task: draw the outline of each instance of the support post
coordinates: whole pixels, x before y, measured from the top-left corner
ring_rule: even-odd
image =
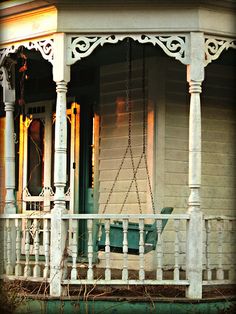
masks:
[[[190,49],[189,53],[190,59],[190,63],[187,67],[187,78],[189,83],[190,101],[189,128],[189,184],[190,194],[188,202],[188,211],[190,215],[190,219],[187,223],[186,256],[187,254],[186,269],[187,279],[190,281],[186,291],[186,297],[193,299],[202,299],[202,226],[203,219],[201,209],[200,189],[201,183],[201,105],[200,101],[201,85],[204,78],[204,37],[202,33],[190,33]]]
[[[61,218],[63,214],[67,213],[65,199],[66,171],[67,167],[66,163],[67,151],[66,153],[67,141],[67,136],[66,99],[67,85],[70,75],[70,67],[66,65],[66,38],[65,34],[55,34],[54,41],[54,50],[53,75],[53,79],[56,83],[56,90],[57,94],[56,109],[55,140],[54,176],[55,195],[54,200],[54,207],[51,212],[51,242],[50,281],[50,295],[52,296],[59,297],[65,293],[60,281],[62,280],[66,270],[67,243],[68,221]]]
[[[6,65],[3,69],[3,101],[5,105],[6,120],[5,129],[5,185],[6,191],[4,212],[8,214],[15,214],[16,212],[15,184],[15,151],[14,128],[14,119],[13,115],[15,102],[14,74],[14,67],[10,61],[5,61]]]
[[[15,96],[14,73],[15,69],[13,60],[9,58],[4,61],[4,65],[2,68],[3,101],[5,106],[6,119],[5,128],[5,190],[6,188],[5,200],[4,213],[9,214],[15,214],[16,212],[15,182],[15,155],[14,122],[14,117],[13,115],[15,103]],[[16,232],[15,223],[14,219],[9,219],[6,226],[4,237],[4,241],[7,242],[7,265],[6,269],[8,275],[13,275],[16,261]]]

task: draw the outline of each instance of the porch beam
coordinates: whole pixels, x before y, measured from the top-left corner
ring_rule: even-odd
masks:
[[[189,125],[189,185],[190,193],[188,201],[188,211],[190,218],[187,223],[186,260],[187,258],[186,268],[187,278],[189,281],[189,285],[186,290],[186,297],[193,299],[202,299],[202,226],[203,222],[202,218],[200,193],[201,179],[201,103],[200,101],[201,85],[204,78],[204,33],[190,33],[190,42],[189,51],[190,63],[187,67],[187,79],[189,84],[190,102]]]
[[[68,221],[62,219],[62,215],[67,213],[66,208],[65,194],[67,161],[67,126],[66,107],[67,103],[66,98],[67,88],[67,84],[70,79],[70,67],[65,64],[66,51],[65,34],[59,33],[54,36],[55,47],[54,45],[53,75],[53,79],[56,83],[56,90],[57,94],[56,107],[55,138],[54,178],[55,193],[54,200],[54,207],[51,212],[51,250],[50,273],[50,295],[58,297],[64,294],[64,289],[61,283],[66,269],[66,251],[67,243]]]

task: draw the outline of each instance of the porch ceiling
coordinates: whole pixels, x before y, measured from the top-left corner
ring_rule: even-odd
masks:
[[[169,0],[161,1],[150,1],[150,5],[147,1],[139,0],[122,1],[92,0],[87,1],[83,0],[76,1],[72,0],[67,1],[63,0],[49,0],[31,1],[26,0],[22,1],[5,1],[0,6],[1,39],[0,43],[9,43],[32,38],[48,35],[58,32],[93,34],[100,33],[151,33],[165,33],[199,31],[220,36],[234,36],[236,27],[234,12],[236,6],[235,1],[231,0],[220,1],[204,0],[194,0],[190,1],[184,0],[174,2]]]

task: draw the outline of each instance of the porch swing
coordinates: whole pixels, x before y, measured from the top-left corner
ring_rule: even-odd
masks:
[[[141,203],[137,181],[137,174],[142,160],[144,160],[152,206],[153,213],[155,214],[156,212],[147,161],[146,150],[147,112],[147,108],[145,90],[145,58],[144,47],[143,47],[142,70],[142,83],[143,117],[142,124],[143,122],[142,135],[142,152],[136,167],[135,168],[132,146],[132,112],[131,89],[132,73],[131,42],[129,38],[127,38],[127,74],[128,72],[126,83],[126,105],[128,109],[128,142],[118,170],[112,185],[102,212],[104,214],[110,201],[112,194],[125,160],[129,152],[132,166],[133,175],[119,212],[121,214],[125,205],[133,184],[134,182],[139,209],[139,213],[142,214],[142,210]],[[112,222],[110,225],[109,239],[111,252],[122,253],[123,251],[123,222],[118,220]],[[128,253],[130,254],[139,255],[139,223],[128,222],[127,236],[128,244]],[[158,238],[156,222],[152,224],[144,224],[144,253],[148,253],[152,250],[155,250]],[[98,226],[98,234],[97,247],[99,251],[105,251],[106,239],[105,224],[99,221]],[[165,207],[159,212],[162,214],[171,214],[174,208],[170,207]],[[163,231],[167,223],[168,219],[162,219],[161,232]]]

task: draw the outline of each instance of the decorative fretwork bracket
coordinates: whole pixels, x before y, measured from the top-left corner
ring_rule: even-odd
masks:
[[[2,66],[4,62],[4,61],[9,54],[14,53],[22,46],[30,50],[35,49],[35,50],[40,52],[43,58],[51,63],[53,63],[54,48],[53,50],[54,43],[53,39],[49,38],[46,39],[31,41],[20,42],[6,47],[0,48],[0,66]]]
[[[187,56],[186,52],[188,45],[188,37],[186,34],[182,35],[128,35],[108,35],[88,36],[84,36],[68,35],[68,47],[67,64],[70,65],[74,64],[77,61],[88,56],[93,52],[96,47],[101,46],[105,44],[115,44],[127,38],[131,38],[136,41],[143,44],[146,43],[150,43],[154,45],[158,45],[167,55],[173,57],[178,60],[182,62],[183,64],[187,64]]]
[[[214,60],[216,60],[224,50],[228,50],[230,48],[236,49],[236,40],[234,39],[226,39],[211,37],[206,37],[205,40],[205,66],[206,66]]]

